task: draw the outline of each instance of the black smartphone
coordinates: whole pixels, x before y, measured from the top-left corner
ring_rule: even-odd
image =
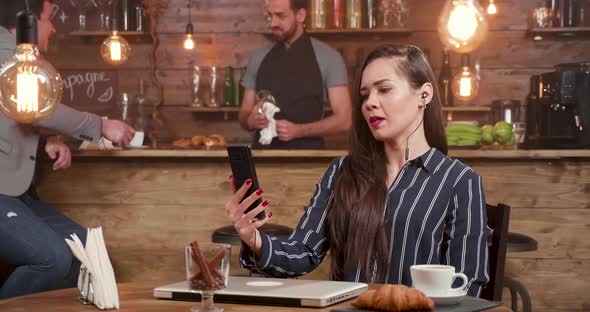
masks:
[[[227,147],[228,155],[236,188],[239,189],[248,179],[252,179],[252,184],[246,193],[245,199],[260,188],[257,178],[254,162],[252,155],[250,146],[246,145],[231,145]],[[247,208],[246,213],[254,209],[262,203],[262,199],[258,199],[251,205]],[[266,216],[265,210],[256,215],[256,219],[263,220]]]

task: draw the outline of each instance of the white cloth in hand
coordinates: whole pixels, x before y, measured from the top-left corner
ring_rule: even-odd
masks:
[[[272,103],[265,101],[262,106],[263,113],[268,121],[268,126],[260,131],[259,143],[263,145],[267,145],[271,143],[274,137],[277,137],[278,135],[276,131],[276,121],[274,117],[275,113],[280,112],[280,108]]]

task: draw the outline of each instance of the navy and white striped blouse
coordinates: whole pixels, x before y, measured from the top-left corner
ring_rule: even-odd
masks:
[[[468,295],[479,296],[483,285],[488,282],[488,239],[491,232],[487,225],[486,206],[481,177],[469,167],[433,148],[413,162],[423,165],[404,165],[388,193],[384,215],[389,247],[388,268],[384,283],[411,285],[410,266],[416,264],[451,264],[460,272],[466,274],[469,280]],[[297,227],[288,239],[275,238],[261,232],[262,242],[261,255],[255,259],[255,255],[247,245],[242,244],[241,265],[254,271],[275,277],[291,277],[300,276],[315,269],[321,262],[329,249],[329,243],[326,236],[327,204],[344,156],[334,160],[322,177]],[[359,268],[343,272],[345,281],[367,282]],[[454,287],[461,286],[459,278]],[[346,262],[345,267],[356,267],[351,265]]]

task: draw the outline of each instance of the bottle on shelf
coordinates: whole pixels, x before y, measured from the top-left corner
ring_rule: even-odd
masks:
[[[345,24],[345,0],[327,0],[327,27],[334,29],[340,29],[344,28]]]
[[[441,103],[443,107],[450,106],[454,106],[453,97],[453,93],[451,87],[452,77],[453,79],[450,62],[449,51],[446,47],[443,51],[443,62],[438,80],[439,89],[440,91]]]
[[[137,118],[134,127],[136,131],[145,131],[146,127],[145,110],[145,105],[146,99],[145,94],[144,83],[143,79],[139,79],[139,87],[138,92],[136,98],[136,105],[137,115],[136,113]]]
[[[376,0],[364,0],[362,1],[363,23],[363,27],[369,29],[373,29],[377,27],[377,20],[376,22],[377,15],[376,4]]]
[[[235,95],[236,89],[234,80],[233,69],[232,67],[228,65],[225,69],[225,74],[223,94],[224,101],[223,104],[224,106],[229,107],[236,106],[237,100],[236,102]]]
[[[310,10],[311,12],[310,25],[312,29],[326,29],[326,0],[310,0]]]
[[[133,2],[132,0],[120,0],[119,3],[120,8],[119,11],[120,16],[119,23],[119,30],[124,31],[129,31],[133,30],[132,23],[132,13],[134,9]]]
[[[240,106],[244,97],[245,89],[243,85],[244,79],[245,79],[246,69],[245,67],[242,67],[240,71],[240,76],[238,90],[238,101],[237,105]]]
[[[144,12],[143,8],[142,3],[141,1],[136,1],[135,4],[135,31],[142,32],[146,31],[144,24],[144,15],[143,17]]]
[[[352,29],[360,29],[362,26],[362,5],[361,0],[346,0],[347,7],[346,12],[347,28]]]

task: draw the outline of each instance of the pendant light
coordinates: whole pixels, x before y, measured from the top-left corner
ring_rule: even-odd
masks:
[[[455,97],[461,101],[469,101],[476,97],[478,93],[479,83],[477,76],[470,67],[470,59],[468,54],[462,54],[462,64],[461,71],[455,75],[452,82],[452,86]]]
[[[187,1],[188,20],[188,24],[186,25],[185,38],[183,44],[184,49],[187,50],[193,50],[195,46],[195,43],[193,38],[194,30],[193,25],[191,21],[191,5],[190,0]]]
[[[46,118],[56,109],[61,100],[63,88],[61,76],[51,64],[42,58],[37,47],[38,34],[37,23],[37,17],[31,12],[28,1],[25,0],[25,11],[21,11],[17,15],[16,39],[17,47],[14,54],[0,69],[0,110],[8,117],[20,123],[30,123],[37,122]]]
[[[439,18],[438,29],[440,38],[443,44],[452,50],[461,53],[468,53],[478,48],[485,38],[488,26],[483,10],[476,0],[448,0]]]
[[[101,45],[100,49],[100,53],[103,60],[108,63],[112,65],[120,65],[127,62],[129,55],[131,51],[131,47],[126,39],[119,35],[118,28],[118,19],[114,13],[112,21],[112,30],[111,35],[104,40]]]
[[[487,14],[489,15],[493,15],[497,14],[497,8],[494,2],[494,0],[489,0],[489,4],[487,8]]]

